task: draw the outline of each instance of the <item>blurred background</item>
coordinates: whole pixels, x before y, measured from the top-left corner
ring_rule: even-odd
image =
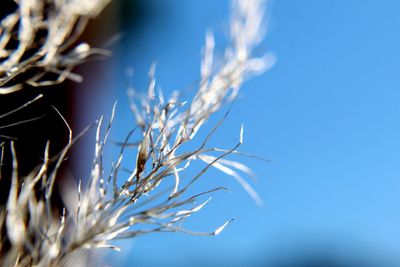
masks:
[[[281,267],[400,267],[400,18],[400,2],[396,0],[344,0],[328,1],[308,0],[300,1],[276,0],[268,2],[266,26],[268,30],[265,40],[255,52],[260,55],[270,51],[277,55],[278,62],[270,71],[245,83],[238,100],[234,103],[231,112],[212,142],[223,148],[236,144],[241,123],[245,125],[245,140],[241,151],[269,159],[270,163],[247,158],[240,159],[257,173],[257,181],[252,183],[264,200],[264,206],[258,207],[241,187],[230,178],[215,171],[210,171],[201,181],[200,189],[220,185],[228,186],[232,193],[217,193],[203,210],[186,222],[186,228],[198,231],[211,231],[230,218],[236,219],[219,237],[197,237],[181,234],[154,234],[118,243],[124,250],[120,253],[114,252],[107,254],[106,263],[115,266],[258,266]],[[126,92],[129,80],[125,70],[131,67],[134,71],[132,82],[137,90],[144,90],[147,85],[147,72],[152,62],[157,61],[157,85],[167,95],[174,90],[193,90],[199,77],[200,52],[204,42],[205,30],[212,29],[216,35],[216,52],[222,52],[228,38],[229,0],[205,0],[199,1],[171,0],[116,0],[93,24],[86,35],[101,45],[112,41],[113,58],[79,67],[86,80],[75,89],[75,129],[81,129],[102,115],[109,115],[114,101],[118,99],[117,116],[112,136],[113,140],[121,140],[134,125],[134,118],[130,112]],[[91,134],[72,171],[75,177],[85,177],[89,171],[93,147]],[[215,117],[222,118],[223,112]]]

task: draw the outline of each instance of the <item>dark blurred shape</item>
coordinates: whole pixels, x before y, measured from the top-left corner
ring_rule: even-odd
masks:
[[[395,267],[394,265],[390,266],[365,262],[355,262],[348,260],[344,260],[338,259],[328,255],[326,256],[322,255],[318,255],[314,257],[306,257],[293,260],[286,262],[285,261],[272,264],[262,265],[267,267]]]
[[[259,264],[253,265],[259,267],[396,267],[400,266],[395,258],[388,257],[387,255],[383,255],[372,249],[371,246],[356,242],[351,242],[347,240],[343,240],[332,243],[328,242],[323,242],[319,244],[309,244],[306,240],[304,244],[297,244],[294,246],[287,244],[285,248],[281,249],[278,253],[269,254],[263,258],[266,260],[260,260]],[[344,236],[340,238],[345,238]]]
[[[26,108],[8,116],[0,120],[0,128],[18,122],[22,122],[21,124],[0,129],[1,139],[4,143],[5,149],[5,153],[3,162],[0,200],[3,205],[7,198],[11,174],[12,160],[10,145],[10,141],[14,140],[15,147],[18,161],[18,171],[20,177],[25,176],[37,166],[42,163],[44,150],[47,141],[50,140],[50,157],[55,155],[68,143],[68,130],[62,119],[52,107],[53,105],[71,124],[72,120],[70,114],[71,90],[64,85],[56,88],[36,89],[38,88],[26,88],[25,90],[12,94],[0,96],[0,115],[21,106],[33,99],[42,92],[44,97]],[[33,121],[23,122],[23,121],[34,119]]]
[[[6,117],[0,119],[0,144],[4,149],[1,171],[0,188],[0,207],[4,207],[7,201],[10,187],[12,172],[12,164],[11,141],[13,141],[18,162],[18,175],[22,184],[23,177],[27,175],[36,167],[42,163],[46,143],[50,141],[50,158],[56,156],[65,146],[68,142],[68,129],[58,112],[65,118],[76,137],[82,129],[77,120],[85,114],[85,110],[90,104],[93,99],[81,97],[98,94],[97,88],[91,87],[93,79],[100,83],[110,73],[108,60],[104,59],[89,62],[73,70],[84,77],[84,82],[80,85],[73,82],[67,81],[59,85],[37,88],[26,86],[23,90],[7,95],[0,95],[0,116],[22,106],[42,93],[44,98]],[[95,19],[89,23],[84,33],[75,43],[86,42],[94,47],[111,48],[105,45],[117,34],[121,32],[120,25],[125,23],[120,21],[119,12],[130,17],[125,20],[130,28],[140,20],[135,19],[143,13],[136,1],[114,1]],[[74,148],[59,170],[52,201],[54,210],[60,212],[63,205],[59,185],[62,180],[69,179],[70,175],[66,175],[66,170],[71,168],[76,161],[80,161],[81,150]],[[14,0],[2,0],[0,6],[0,20],[15,11],[17,6]],[[8,244],[4,242],[1,246],[0,256],[7,251]],[[5,237],[5,230],[3,226],[1,235]],[[41,194],[39,186],[35,189],[38,194]],[[71,154],[72,159],[76,157],[75,162],[68,159]],[[49,165],[49,173],[54,166]],[[14,83],[20,83],[16,79]],[[86,167],[90,169],[90,164]]]
[[[146,21],[150,19],[151,15],[150,11],[151,9],[149,6],[149,1],[131,0],[121,0],[119,10],[120,26],[120,30],[124,31],[128,30],[133,31],[136,29],[141,28]]]
[[[3,0],[1,1],[0,16],[0,20],[1,20],[9,14],[13,12],[17,9],[17,4],[12,0]]]

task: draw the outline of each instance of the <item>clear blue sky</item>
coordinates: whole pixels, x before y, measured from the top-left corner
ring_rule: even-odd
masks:
[[[127,242],[132,247],[116,257],[123,266],[219,266],[276,266],[276,262],[304,257],[363,258],[370,262],[386,260],[400,262],[400,235],[400,1],[339,0],[333,1],[305,0],[301,1],[275,0],[268,5],[269,28],[267,38],[260,48],[259,53],[270,51],[277,55],[277,64],[268,72],[246,83],[227,120],[213,141],[228,147],[235,143],[241,123],[245,124],[245,142],[241,150],[270,159],[272,163],[243,159],[257,174],[259,180],[254,185],[264,200],[264,206],[258,207],[239,186],[228,177],[211,172],[201,181],[205,185],[228,185],[233,194],[218,193],[207,207],[187,222],[186,226],[195,230],[211,230],[233,216],[236,220],[220,236],[208,238],[177,234],[149,235]],[[127,32],[116,52],[115,58],[119,87],[105,101],[103,113],[108,111],[114,99],[118,97],[120,114],[116,126],[126,132],[126,120],[132,120],[127,107],[124,83],[124,69],[132,66],[135,70],[134,84],[138,88],[146,88],[147,69],[155,59],[158,63],[157,75],[159,84],[167,93],[174,89],[185,89],[198,79],[200,53],[206,29],[213,29],[217,34],[217,49],[223,48],[227,34],[229,2],[210,0],[193,1],[179,0],[151,0],[141,29],[133,34]]]

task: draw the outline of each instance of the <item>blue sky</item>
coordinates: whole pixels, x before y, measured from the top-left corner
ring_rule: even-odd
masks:
[[[342,0],[330,1],[308,0],[301,1],[275,0],[268,4],[268,34],[257,53],[272,52],[278,57],[277,64],[268,72],[247,82],[226,121],[213,142],[229,147],[235,143],[242,122],[245,126],[245,140],[242,151],[268,158],[270,163],[245,158],[241,160],[257,173],[258,180],[254,185],[266,204],[259,208],[234,181],[213,171],[202,181],[203,185],[228,185],[232,193],[218,193],[207,207],[189,220],[186,226],[195,230],[211,230],[233,216],[234,221],[221,236],[208,238],[180,234],[148,235],[123,244],[130,245],[117,258],[120,265],[153,266],[205,266],[261,266],[279,261],[303,256],[316,257],[322,254],[340,258],[366,258],[370,261],[400,261],[400,233],[400,35],[400,2],[394,0],[368,1]],[[146,87],[148,68],[153,61],[158,61],[157,82],[165,92],[187,88],[199,78],[200,49],[203,45],[205,31],[212,28],[216,34],[216,49],[223,49],[227,37],[229,2],[212,0],[192,1],[177,0],[171,1],[151,0],[146,3],[147,11],[141,29],[130,34],[128,30],[116,50],[113,69],[118,85],[118,90],[110,91],[104,101],[102,113],[108,112],[114,99],[119,99],[119,113],[116,125],[119,133],[127,132],[126,123],[132,119],[126,98],[124,68],[131,67],[135,69],[134,84],[138,89]]]

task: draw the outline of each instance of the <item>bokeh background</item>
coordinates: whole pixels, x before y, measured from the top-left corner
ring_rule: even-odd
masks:
[[[271,160],[267,162],[245,158],[240,159],[257,173],[257,181],[252,183],[264,200],[264,205],[260,207],[231,178],[212,171],[205,176],[200,186],[227,185],[232,193],[216,193],[212,202],[185,224],[189,229],[208,232],[232,217],[236,220],[218,237],[195,237],[182,234],[155,234],[117,243],[123,247],[122,253],[110,253],[106,259],[107,264],[118,266],[258,266],[281,267],[400,267],[400,15],[400,2],[396,0],[340,0],[330,1],[308,0],[300,1],[276,0],[268,2],[266,15],[267,37],[256,51],[260,55],[272,51],[278,58],[277,64],[268,72],[247,82],[233,106],[229,116],[213,140],[213,144],[229,148],[236,143],[241,123],[245,125],[245,142],[240,150]],[[137,90],[145,90],[147,83],[147,72],[152,62],[157,61],[157,82],[167,95],[174,89],[192,91],[199,77],[200,52],[204,42],[205,30],[212,29],[216,35],[216,52],[221,52],[227,42],[229,11],[229,1],[223,0],[186,1],[182,0],[120,0],[111,5],[93,25],[89,35],[102,35],[101,43],[119,36],[111,47],[115,56],[103,62],[91,63],[81,70],[86,78],[75,101],[80,119],[75,123],[82,128],[102,114],[110,114],[113,103],[118,98],[117,117],[112,138],[121,139],[134,125],[134,118],[130,112],[126,95],[127,83],[126,68],[133,68],[135,72],[132,81]],[[76,165],[75,173],[84,175],[90,162],[92,147],[90,141]]]

